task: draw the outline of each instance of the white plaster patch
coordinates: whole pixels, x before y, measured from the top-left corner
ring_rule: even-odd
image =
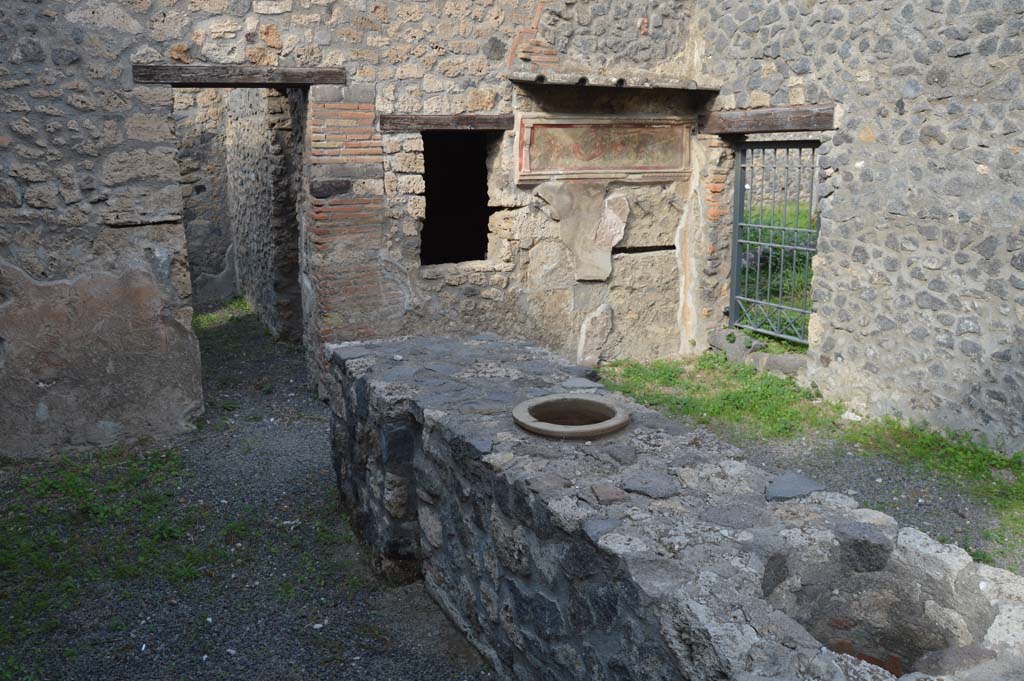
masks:
[[[587,506],[582,504],[575,497],[567,496],[548,502],[548,506],[553,515],[553,519],[558,526],[568,533],[572,533],[579,529],[580,523],[587,518],[592,516],[596,513]]]
[[[984,643],[987,647],[1005,646],[1017,649],[1019,653],[1024,654],[1024,604],[1005,604],[1001,606],[999,612],[985,636]]]

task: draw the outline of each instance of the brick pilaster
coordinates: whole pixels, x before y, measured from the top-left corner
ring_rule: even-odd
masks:
[[[401,315],[401,301],[392,293],[385,274],[383,253],[386,218],[382,140],[375,126],[374,91],[372,86],[354,85],[350,86],[315,86],[311,88],[308,122],[309,198],[306,215],[308,256],[310,263],[308,277],[316,302],[316,332],[322,342],[369,339],[395,333],[397,320]]]

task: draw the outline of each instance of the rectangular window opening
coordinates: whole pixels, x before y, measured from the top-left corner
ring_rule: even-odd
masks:
[[[487,181],[487,158],[489,145],[501,134],[493,131],[446,131],[422,131],[424,145],[426,216],[421,233],[421,265],[461,262],[486,259],[488,246],[488,225],[490,216],[494,211],[488,204]]]

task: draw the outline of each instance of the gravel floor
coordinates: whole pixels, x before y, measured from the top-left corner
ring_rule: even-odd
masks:
[[[31,661],[32,676],[48,679],[313,679],[403,681],[477,680],[494,678],[488,667],[432,602],[419,583],[399,587],[382,582],[371,573],[340,512],[330,464],[327,410],[307,388],[303,354],[297,346],[270,341],[251,314],[201,333],[207,411],[196,432],[153,447],[173,447],[183,453],[185,470],[177,493],[183,506],[204,509],[204,525],[214,529],[238,522],[245,531],[229,549],[238,557],[226,568],[183,584],[144,578],[101,582],[61,617],[61,626],[48,636],[24,642],[20,650],[4,651],[10,659]]]

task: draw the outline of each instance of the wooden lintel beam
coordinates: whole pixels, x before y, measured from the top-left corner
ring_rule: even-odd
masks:
[[[830,130],[834,128],[835,105],[803,105],[713,112],[701,118],[699,128],[702,133],[725,135],[782,132],[797,132]]]
[[[135,84],[167,84],[180,87],[298,87],[322,84],[347,85],[347,71],[343,68],[305,67],[283,67],[240,65],[147,65],[137,64],[131,67]]]
[[[381,132],[407,132],[461,130],[512,130],[514,126],[514,116],[510,114],[506,115],[418,115],[396,114],[381,114],[380,119]]]

